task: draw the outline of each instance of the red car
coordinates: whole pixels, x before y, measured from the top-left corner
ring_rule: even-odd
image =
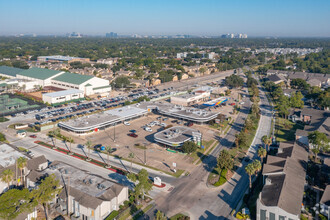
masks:
[[[33,138],[37,138],[37,136],[35,135],[31,135],[28,137]]]
[[[188,128],[189,127],[193,126],[193,124],[194,123],[190,122],[188,123],[187,124]]]
[[[137,134],[133,133],[129,133],[128,136],[135,138],[139,137],[138,136]]]
[[[236,103],[232,103],[229,105],[234,106],[235,106]]]

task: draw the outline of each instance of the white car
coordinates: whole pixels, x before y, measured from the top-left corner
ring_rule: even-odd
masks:
[[[129,126],[131,124],[129,122],[125,121],[124,120],[124,125]]]
[[[145,130],[149,132],[152,132],[152,129],[150,127],[146,127]]]
[[[239,103],[242,105],[246,103],[244,102]]]
[[[168,125],[165,123],[161,123],[160,126],[165,127]]]
[[[152,127],[156,125],[152,122],[147,125],[147,126]]]

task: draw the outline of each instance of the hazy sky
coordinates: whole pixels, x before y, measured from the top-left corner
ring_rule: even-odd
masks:
[[[218,35],[228,33],[246,33],[250,36],[291,36],[330,37],[330,0],[209,0],[90,0],[0,0],[0,35],[16,34],[20,33],[29,34],[33,33],[40,34],[63,34],[74,31],[84,34],[99,35],[108,32],[116,32],[120,34],[181,34]]]

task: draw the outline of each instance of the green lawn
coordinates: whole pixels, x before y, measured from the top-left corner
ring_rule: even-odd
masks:
[[[280,118],[276,118],[275,131],[276,140],[280,142],[287,141],[294,141],[295,139],[295,133],[297,129],[302,129],[304,128],[303,125],[292,122],[286,119]]]
[[[190,157],[193,158],[193,162],[194,162],[199,159],[204,158],[205,155],[208,155],[204,153],[209,149],[209,148],[215,141],[213,138],[212,140],[206,141],[204,141],[203,139],[202,144],[205,148],[206,149],[199,148],[194,152],[190,154]]]
[[[187,217],[189,217],[183,214],[179,213],[175,215],[171,217],[170,216],[170,220],[176,220],[180,218]]]
[[[4,117],[0,117],[0,122],[5,122],[10,120]]]

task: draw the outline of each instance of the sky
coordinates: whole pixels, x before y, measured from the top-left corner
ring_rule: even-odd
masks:
[[[0,0],[0,35],[27,34],[36,34],[43,35],[54,34],[59,35],[74,32],[89,35],[103,35],[108,32],[115,32],[121,35],[133,34],[150,35],[167,35],[184,34],[210,36],[216,36],[228,33],[245,33],[252,36],[297,37],[330,37],[330,0],[198,0]]]

